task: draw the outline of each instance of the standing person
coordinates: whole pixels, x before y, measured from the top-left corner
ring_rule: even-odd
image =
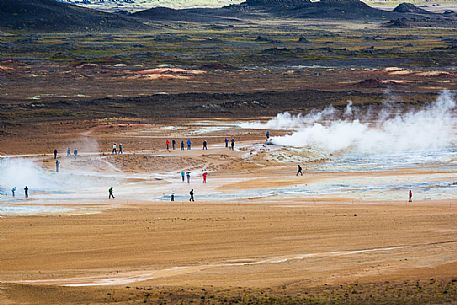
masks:
[[[110,187],[108,191],[109,191],[109,199],[112,199],[110,198],[114,199],[115,198],[113,194],[113,187]]]
[[[229,140],[226,136],[225,141],[225,147],[228,148],[229,146]]]
[[[119,145],[119,154],[123,154],[123,145],[121,142]]]
[[[11,189],[12,195],[13,199],[15,197],[16,187],[14,187]]]
[[[267,130],[266,133],[266,139],[268,140],[270,137],[270,131]]]
[[[172,139],[172,149],[175,150],[176,150],[176,140],[174,139]]]
[[[57,149],[54,149],[53,155],[54,153],[54,159],[58,158],[57,157],[57,153],[58,153]]]
[[[203,183],[205,183],[206,185],[207,181],[208,172],[204,171],[206,172],[203,172],[202,176],[203,178]]]
[[[193,189],[192,189],[189,194],[190,194],[190,199],[189,200],[190,202],[194,202],[195,201],[194,198],[194,193]]]
[[[191,147],[192,143],[189,137],[187,140],[187,150],[191,150]]]
[[[117,145],[115,142],[112,147],[112,154],[114,154],[112,155],[117,154]]]
[[[184,151],[185,147],[184,140],[182,140],[181,143],[180,147],[181,145],[181,150]]]
[[[67,157],[70,157],[71,155],[71,150],[69,146],[67,149]]]
[[[409,192],[409,202],[412,203],[412,200],[413,194],[411,189]]]
[[[231,150],[234,151],[235,141],[233,137],[232,136],[231,143]]]
[[[186,173],[187,183],[190,183],[190,179],[191,175],[190,171],[187,171]]]
[[[208,150],[207,144],[208,146],[208,144],[206,140],[204,140],[203,143],[203,150]]]
[[[58,174],[60,167],[60,161],[58,160],[56,160],[56,171]]]
[[[28,190],[29,190],[27,186],[24,188],[25,196],[26,200],[28,197]]]
[[[74,155],[75,159],[76,159],[78,154],[78,150],[76,147],[74,150]]]
[[[170,143],[171,143],[169,139],[167,139],[166,142],[166,148],[168,152],[170,149]]]
[[[298,176],[300,173],[302,177],[303,176],[302,167],[300,165],[296,165],[298,166],[296,177],[297,176]]]
[[[175,195],[173,192],[171,195],[171,202],[174,202],[175,200]]]
[[[183,171],[181,171],[180,175],[181,174],[182,183],[183,182],[185,182],[185,172]]]

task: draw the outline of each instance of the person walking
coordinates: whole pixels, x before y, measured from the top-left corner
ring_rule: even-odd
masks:
[[[57,149],[54,149],[53,155],[54,153],[54,159],[58,158],[57,157],[58,152]]]
[[[208,147],[208,143],[205,139],[203,142],[203,150],[208,150],[208,149],[207,145]]]
[[[108,191],[109,191],[109,199],[114,199],[115,198],[113,194],[113,187],[110,187]]]
[[[172,149],[175,150],[176,150],[176,140],[174,139],[172,139]]]
[[[229,140],[226,136],[225,141],[225,147],[228,148],[229,146]]]
[[[205,183],[207,183],[207,179],[208,173],[206,170],[205,173],[204,171],[202,175],[203,181],[203,183],[207,184]]]
[[[171,143],[169,139],[167,139],[166,142],[166,147],[167,151],[170,151],[170,145]]]
[[[78,154],[78,150],[76,147],[74,150],[74,155],[75,159],[76,159]]]
[[[56,167],[56,171],[58,174],[60,167],[60,161],[58,160],[56,160],[56,165],[55,163]]]
[[[232,136],[231,143],[231,150],[234,151],[235,144],[235,140]]]
[[[70,157],[71,155],[71,150],[69,146],[67,149],[67,157]]]
[[[191,150],[191,147],[192,143],[190,139],[187,139],[187,150]]]
[[[411,189],[409,192],[409,202],[412,203],[413,194]]]
[[[12,197],[15,198],[16,187],[14,187],[11,189],[12,195]]]
[[[194,193],[193,189],[192,189],[189,194],[190,194],[190,199],[189,200],[190,202],[194,202],[195,201],[194,198]]]
[[[182,183],[183,182],[185,182],[185,172],[183,171],[181,171],[180,175],[181,174]]]
[[[187,183],[190,183],[191,174],[190,171],[187,171],[186,173]]]
[[[28,199],[28,190],[29,190],[27,186],[24,188],[25,196],[25,198]]]
[[[184,151],[185,149],[184,139],[183,141],[182,139],[181,143],[180,147],[181,145],[181,150]]]
[[[298,167],[296,176],[300,175],[300,173],[302,177],[303,175],[302,167],[299,165],[296,166]]]
[[[267,130],[266,133],[266,139],[269,140],[270,136],[270,131]]]
[[[112,155],[117,154],[117,145],[115,142],[112,147]]]
[[[171,202],[174,202],[175,200],[175,195],[173,192],[171,195]]]
[[[119,154],[123,154],[123,145],[121,142],[119,145]]]

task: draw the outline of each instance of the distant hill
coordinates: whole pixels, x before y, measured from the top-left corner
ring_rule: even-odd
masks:
[[[347,19],[355,20],[366,19],[389,19],[396,15],[396,13],[382,10],[371,7],[359,0],[322,0],[318,2],[312,2],[309,0],[248,0],[240,4],[232,5],[222,8],[183,9],[179,10],[167,8],[154,8],[135,13],[132,16],[154,20],[172,20],[177,21],[212,22],[226,18],[236,18],[265,16],[266,13],[272,16],[295,18]]]
[[[130,30],[145,28],[144,24],[130,18],[63,3],[58,2],[54,0],[0,0],[0,29],[19,29],[39,31],[95,31]]]

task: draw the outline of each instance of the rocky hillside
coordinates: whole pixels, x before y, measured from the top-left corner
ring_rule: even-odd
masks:
[[[0,29],[19,29],[39,31],[50,31],[54,32],[63,31],[109,31],[122,29],[123,30],[133,30],[145,28],[144,24],[130,18],[63,3],[57,2],[54,0],[0,0]]]

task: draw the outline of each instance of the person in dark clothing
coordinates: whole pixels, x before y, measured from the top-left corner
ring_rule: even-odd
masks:
[[[297,177],[300,173],[302,177],[303,175],[302,168],[299,164],[298,166],[297,175],[296,173]]]
[[[54,153],[53,151],[54,155],[54,159],[58,158],[57,157],[57,153],[58,153],[57,149],[54,149]]]
[[[76,147],[74,150],[74,158],[76,159],[78,154],[78,150]]]
[[[181,143],[180,147],[181,145],[181,150],[184,151],[185,149],[184,139],[183,141],[182,139]]]
[[[190,192],[190,197],[189,201],[192,202],[196,201],[194,199],[194,193],[193,188]]]
[[[191,174],[190,171],[187,171],[186,173],[187,183],[190,183]]]
[[[228,148],[229,146],[229,140],[226,136],[225,141],[225,147]]]
[[[28,188],[27,185],[24,189],[25,195],[26,200],[28,197]]]
[[[71,155],[71,150],[69,146],[67,149],[67,157],[70,157]]]
[[[171,202],[174,202],[175,200],[175,195],[173,192],[171,195]]]
[[[268,140],[270,137],[270,131],[266,131],[266,139]]]
[[[108,191],[109,191],[109,199],[112,199],[110,198],[114,199],[115,198],[113,194],[113,189],[111,186]]]
[[[56,160],[56,171],[58,174],[60,167],[60,161],[58,160]]]
[[[232,138],[231,141],[231,150],[234,150],[235,142],[234,138]]]
[[[119,154],[123,154],[123,145],[121,142],[119,145]]]
[[[15,197],[16,187],[14,187],[11,189],[12,195],[13,199]]]
[[[409,202],[412,203],[412,196],[413,198],[412,190],[410,190],[409,193]]]
[[[174,138],[172,141],[172,149],[175,150],[176,148],[176,141]]]
[[[204,140],[203,143],[203,150],[208,150],[207,144],[208,146],[208,144],[206,140]]]

